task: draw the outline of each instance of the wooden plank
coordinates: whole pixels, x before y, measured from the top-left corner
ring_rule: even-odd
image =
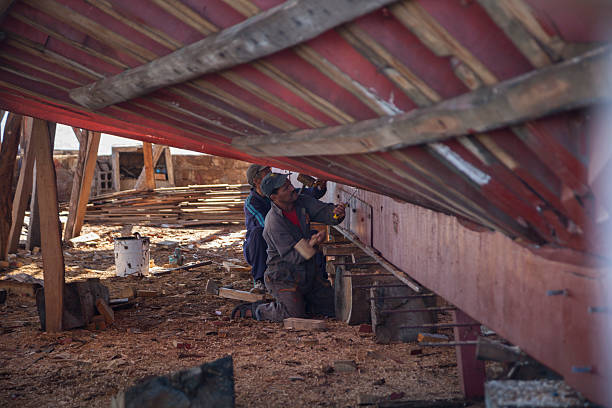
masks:
[[[87,131],[87,147],[85,163],[82,180],[77,203],[75,219],[72,234],[73,237],[79,235],[83,224],[87,205],[91,190],[97,161],[98,151],[101,134],[98,132]]]
[[[171,186],[174,186],[175,184],[174,170],[172,158],[171,151],[169,147],[164,148],[165,161],[166,169],[167,173],[168,181]]]
[[[149,63],[71,91],[69,96],[81,105],[93,110],[128,100],[164,87],[194,79],[207,73],[217,71],[258,59],[311,39],[332,28],[394,2],[394,0],[339,0],[332,3],[325,0],[312,0],[308,2],[286,2],[218,33],[212,34],[199,41]]]
[[[390,272],[401,281],[414,291],[418,293],[422,292],[423,288],[405,273],[386,260],[376,252],[374,248],[364,245],[355,234],[337,225],[333,227],[341,233],[344,237],[348,239],[374,260],[380,264],[385,269]]]
[[[8,260],[9,237],[12,221],[12,189],[13,177],[20,136],[20,131],[22,119],[21,115],[10,113],[6,121],[0,153],[0,260]]]
[[[218,288],[218,296],[224,298],[234,299],[239,300],[250,302],[254,302],[263,300],[265,296],[264,294],[260,294],[244,291],[225,288]]]
[[[112,178],[113,188],[115,192],[119,192],[121,190],[120,181],[120,168],[119,151],[115,146],[112,149],[111,161],[112,165]]]
[[[478,0],[478,2],[487,12],[491,18],[506,34],[533,66],[539,68],[550,65],[551,61],[550,57],[542,48],[538,42],[525,27],[519,19],[513,14],[510,3],[518,3],[522,0],[512,0],[511,2],[507,0]]]
[[[166,147],[161,145],[156,144],[152,148],[152,166],[155,167],[160,158],[162,153],[165,151]],[[143,168],[134,186],[134,190],[140,190],[147,189],[146,186],[147,180],[146,178],[147,176],[144,165]],[[146,142],[143,142],[143,156],[146,158],[145,148]]]
[[[17,251],[23,223],[26,208],[29,202],[33,181],[33,168],[35,160],[31,148],[31,138],[33,118],[28,117],[24,117],[22,124],[23,139],[22,153],[22,162],[16,188],[15,195],[13,200],[11,229],[10,230],[8,242],[8,252],[13,253]]]
[[[145,178],[144,189],[149,190],[154,190],[155,188],[154,166],[153,161],[152,144],[147,142],[143,142],[143,155],[144,163],[143,170],[145,174]]]
[[[110,307],[102,298],[98,298],[96,301],[96,308],[100,314],[101,315],[103,316],[106,323],[108,325],[112,324],[114,321],[114,313],[112,309]]]
[[[79,142],[79,150],[78,157],[74,172],[70,199],[69,212],[66,224],[64,236],[64,241],[66,242],[73,238],[74,228],[76,217],[80,192],[83,181],[83,177],[87,155],[87,145],[88,140],[87,133],[77,128],[72,128]]]
[[[306,330],[321,330],[326,329],[326,322],[323,320],[308,319],[300,318],[287,318],[283,320],[284,327],[285,329]]]
[[[480,89],[426,108],[415,110],[405,114],[368,120],[352,124],[321,129],[312,129],[273,135],[254,135],[232,139],[233,147],[243,152],[256,156],[342,155],[373,152],[438,141],[457,136],[483,132],[534,119],[564,111],[588,106],[610,100],[610,88],[605,84],[606,60],[612,53],[612,47],[605,46],[574,59],[550,66],[498,84]]]
[[[64,263],[59,224],[55,168],[52,155],[53,151],[47,122],[36,118],[33,125],[32,150],[35,156],[37,168],[37,187],[38,193],[39,201],[41,240],[41,246],[43,257],[44,275],[46,328],[47,332],[58,332],[62,330],[63,293],[64,287]]]

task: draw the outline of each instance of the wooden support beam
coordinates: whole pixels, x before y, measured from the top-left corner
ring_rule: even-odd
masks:
[[[172,157],[171,152],[169,146],[164,149],[165,160],[165,164],[167,173],[167,177],[168,181],[171,186],[175,186],[175,181],[174,174]]]
[[[396,0],[338,0],[331,2],[324,0],[299,1],[286,2],[218,33],[212,34],[199,41],[149,63],[123,72],[119,74],[70,91],[71,98],[81,105],[93,110],[126,101],[164,87],[184,82],[201,76],[207,73],[221,70],[252,61],[296,45],[313,38],[332,28],[394,2]]]
[[[34,120],[31,143],[32,150],[35,156],[37,169],[36,176],[36,187],[38,192],[39,202],[41,238],[41,247],[43,256],[46,328],[47,332],[58,332],[62,330],[63,293],[64,285],[64,264],[58,215],[57,190],[55,169],[53,161],[53,146],[49,132],[48,122],[38,119]]]
[[[79,235],[84,221],[86,208],[91,190],[97,160],[100,137],[100,132],[86,131],[78,134],[75,129],[75,133],[80,141],[79,155],[77,165],[75,169],[71,194],[68,220],[66,224],[64,240],[67,241],[74,237]]]
[[[234,138],[232,144],[234,148],[254,156],[292,156],[360,154],[434,142],[457,136],[480,133],[535,119],[556,113],[610,101],[612,97],[607,74],[608,60],[612,54],[612,46],[604,46],[573,59],[535,71],[490,87],[486,87],[426,108],[414,110],[405,114],[368,120],[357,123],[321,129],[312,129],[273,135],[262,135]]]
[[[457,363],[462,391],[466,399],[474,399],[484,397],[484,383],[486,379],[485,368],[484,362],[476,359],[476,344],[460,346],[456,346]],[[460,342],[473,341],[478,339],[480,330],[477,322],[460,310],[454,310],[454,323],[461,324],[472,323],[476,326],[458,326],[454,327],[454,331],[455,341]]]
[[[41,247],[41,233],[39,215],[39,208],[38,197],[39,193],[37,187],[38,179],[37,174],[36,155],[34,155],[33,182],[30,203],[30,214],[27,239],[26,244],[26,250],[31,250],[35,247]],[[55,132],[56,124],[52,122],[47,122],[48,130],[44,135],[49,138],[49,142],[53,149],[55,137]],[[38,135],[35,137],[42,137]]]
[[[33,120],[31,117],[24,117],[22,121],[22,145],[22,161],[13,202],[12,211],[12,220],[8,243],[8,252],[13,253],[17,251],[22,228],[25,211],[32,191],[33,177],[33,170],[35,159],[32,150],[31,139]]]
[[[22,118],[21,115],[10,113],[6,121],[0,152],[0,260],[6,260],[8,257],[9,237],[12,220],[12,187],[15,164],[19,143]]]
[[[150,167],[151,169],[151,175],[148,175],[146,170],[147,158],[147,144],[151,149],[151,143],[143,142],[143,156],[145,160],[145,165],[142,170],[134,186],[134,190],[150,190],[155,188],[154,172],[154,168],[161,157],[162,153],[166,150],[166,146],[160,145],[156,145],[152,146],[152,163]],[[152,182],[147,178],[149,177],[153,178]],[[154,186],[151,188],[150,186]]]
[[[152,144],[147,142],[143,142],[143,153],[144,163],[143,170],[145,174],[145,178],[144,189],[149,190],[154,190],[155,188],[154,168],[152,150]]]

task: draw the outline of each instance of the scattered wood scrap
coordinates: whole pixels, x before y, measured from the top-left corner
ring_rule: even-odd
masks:
[[[85,221],[89,223],[102,222],[106,224],[114,224],[137,223],[141,225],[154,225],[193,226],[244,222],[243,203],[250,191],[250,186],[241,184],[217,184],[215,185],[198,185],[183,187],[159,188],[152,191],[142,191],[130,190],[97,196],[91,199],[86,209]]]
[[[326,329],[326,322],[323,320],[308,319],[298,318],[288,318],[283,320],[284,326],[285,329],[306,330],[321,330]]]
[[[255,293],[227,288],[219,288],[217,284],[212,280],[208,280],[206,287],[206,293],[211,294],[218,295],[219,297],[240,300],[248,302],[252,302],[261,301],[265,299],[265,294]]]
[[[183,270],[187,270],[202,266],[211,264],[212,262],[211,260],[208,260],[204,261],[191,263],[176,267],[172,268],[168,268],[159,270],[155,270],[151,271],[151,275],[156,276],[164,275],[169,273],[173,271]]]

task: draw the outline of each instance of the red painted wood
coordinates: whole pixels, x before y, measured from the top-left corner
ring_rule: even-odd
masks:
[[[306,44],[329,61],[361,86],[387,103],[395,108],[405,112],[413,109],[417,106],[405,95],[401,89],[396,86],[381,72],[379,72],[375,66],[359,53],[334,30],[329,30]]]
[[[486,12],[476,1],[464,2],[459,0],[441,1],[435,1],[419,0],[420,5],[426,10],[462,45],[466,48],[494,74],[499,81],[505,80],[527,72],[533,68],[529,62],[520,52],[504,33],[490,18]]]
[[[239,75],[269,92],[305,113],[320,121],[326,125],[331,126],[341,124],[328,116],[325,112],[317,108],[305,100],[270,77],[262,73],[250,65],[245,64],[234,68],[233,67],[232,72]]]
[[[2,53],[15,58],[20,61],[37,67],[45,71],[52,72],[56,74],[70,79],[80,84],[84,84],[89,82],[92,79],[83,75],[76,71],[59,65],[47,60],[39,58],[18,48],[15,48],[7,44],[1,44],[0,49]]]
[[[254,128],[217,113],[198,104],[171,90],[160,90],[151,95],[157,99],[162,100],[185,109],[198,115],[206,118],[225,127],[230,128],[233,132],[226,130],[223,132],[238,134],[257,134],[261,132]],[[194,121],[195,124],[200,122],[196,119],[191,117],[190,121]],[[205,125],[207,126],[211,126],[211,129],[215,129],[215,125]],[[221,130],[217,133],[223,134]]]
[[[63,40],[67,47],[75,47],[70,43],[71,41],[98,52],[107,57],[113,58],[119,62],[128,66],[135,66],[140,65],[139,61],[129,54],[121,50],[115,49],[97,40],[73,27],[46,14],[41,11],[23,3],[16,3],[14,7],[11,9],[12,13],[20,14],[57,34],[60,38],[65,36],[66,40]]]
[[[609,350],[609,336],[603,331],[610,315],[587,312],[590,305],[611,305],[605,295],[612,292],[611,269],[589,268],[552,261],[537,256],[500,233],[472,231],[460,225],[455,218],[407,204],[369,192],[360,192],[358,198],[373,206],[373,245],[387,259],[412,277],[491,329],[552,369],[562,374],[567,382],[597,403],[612,404],[612,395],[606,393],[612,378]],[[591,374],[573,373],[571,366],[594,366],[595,372]],[[545,296],[548,290],[569,289],[570,296]],[[397,233],[387,227],[393,222],[393,213],[400,219]]]
[[[484,385],[486,378],[485,366],[484,362],[476,359],[476,345],[469,345],[465,346],[456,346],[457,363],[461,387],[463,394],[466,399],[476,399],[484,397]],[[459,342],[477,340],[480,334],[480,326],[454,327],[454,340]],[[462,324],[471,323],[479,323],[460,310],[453,311],[454,323]]]
[[[219,75],[213,74],[204,76],[205,80],[225,91],[239,98],[243,101],[253,106],[263,110],[284,121],[294,126],[298,129],[303,129],[311,127],[273,105],[264,98],[258,96],[238,86]]]
[[[453,72],[452,66],[448,58],[442,58],[437,56],[396,19],[381,10],[358,19],[351,23],[367,33],[386,49],[396,59],[407,67],[418,77],[443,98],[449,98],[465,93],[468,89]]]
[[[272,133],[280,133],[281,130],[270,124],[241,110],[232,106],[220,98],[217,98],[195,88],[190,86],[183,85],[179,85],[175,87],[189,95],[213,105],[242,119],[253,126],[260,128]]]
[[[25,65],[14,60],[8,60],[0,55],[0,66],[18,72],[24,76],[33,77],[37,78],[37,81],[44,81],[52,83],[54,87],[69,89],[76,87],[74,83],[49,74],[48,71],[38,69],[29,65]]]
[[[612,3],[604,1],[584,1],[576,2],[569,0],[560,0],[556,1],[544,0],[525,0],[531,7],[532,11],[538,20],[551,36],[558,36],[568,42],[574,42],[581,43],[586,42],[609,41],[609,23],[612,19]]]
[[[356,120],[363,120],[378,117],[378,115],[351,93],[331,80],[313,66],[307,63],[291,50],[285,50],[263,59],[270,63],[297,82],[312,92],[318,95],[341,110],[349,114]]]
[[[185,0],[184,3],[188,5],[191,9],[195,11],[207,20],[222,29],[235,25],[246,19],[248,17],[243,15],[221,0],[208,0],[205,2],[198,0]]]
[[[158,56],[162,56],[171,52],[172,50],[132,28],[124,24],[110,15],[97,8],[92,6],[81,0],[61,0],[61,3],[69,9],[73,10],[97,23],[137,45],[147,49]],[[143,4],[143,7],[148,7],[148,2]]]

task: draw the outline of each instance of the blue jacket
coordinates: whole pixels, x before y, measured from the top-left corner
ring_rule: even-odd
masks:
[[[267,197],[263,197],[258,194],[254,188],[252,188],[249,195],[245,201],[244,205],[245,221],[247,231],[245,239],[248,241],[253,232],[258,229],[263,230],[266,216],[271,207],[271,202]]]

